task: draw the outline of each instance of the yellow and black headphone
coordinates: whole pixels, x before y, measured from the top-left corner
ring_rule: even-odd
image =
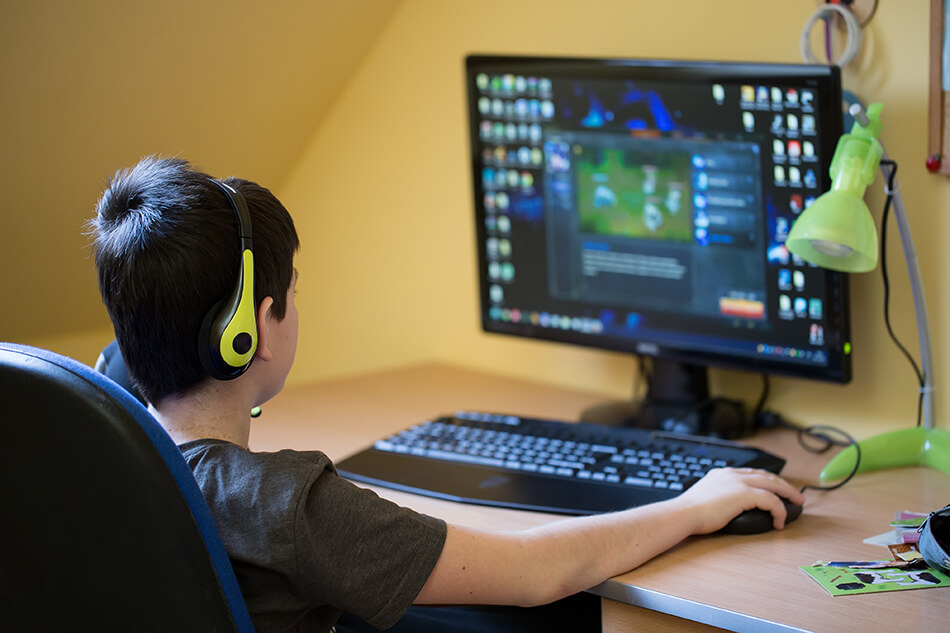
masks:
[[[253,361],[258,342],[254,288],[254,273],[253,244],[250,217],[244,197],[234,188],[219,180],[209,179],[213,184],[224,193],[237,217],[240,239],[241,257],[238,278],[234,289],[228,298],[214,304],[205,317],[199,335],[199,355],[202,365],[209,375],[219,380],[230,380],[243,374]]]

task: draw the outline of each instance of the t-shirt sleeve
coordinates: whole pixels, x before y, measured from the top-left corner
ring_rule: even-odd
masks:
[[[382,499],[372,491],[360,488],[342,478],[330,469],[318,469],[313,474],[309,488],[304,490],[296,507],[294,536],[297,559],[298,581],[306,595],[321,596],[321,602],[332,604],[358,616],[380,629],[392,626],[412,603],[432,571],[441,553],[446,535],[446,526],[443,521],[424,515]]]

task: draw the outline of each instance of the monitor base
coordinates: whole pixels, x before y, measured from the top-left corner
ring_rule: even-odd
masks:
[[[652,358],[647,376],[648,393],[642,401],[635,400],[608,402],[591,407],[581,413],[581,421],[611,426],[626,426],[731,439],[747,436],[755,432],[755,421],[741,401],[718,397],[711,397],[709,393],[707,367],[661,358]]]
[[[731,439],[747,436],[754,432],[754,424],[743,402],[721,398],[713,398],[695,405],[625,401],[607,402],[590,407],[581,413],[581,422],[615,426],[626,426]]]

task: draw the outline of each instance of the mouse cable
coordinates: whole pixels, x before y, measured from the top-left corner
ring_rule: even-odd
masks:
[[[857,473],[860,467],[861,461],[861,449],[859,444],[851,435],[839,428],[823,425],[815,425],[807,427],[803,427],[799,429],[799,443],[806,451],[820,453],[828,449],[831,446],[826,446],[820,450],[816,450],[808,446],[803,440],[803,436],[819,437],[828,432],[837,433],[845,437],[848,441],[848,445],[854,447],[856,454],[854,466],[852,470],[844,479],[837,483],[829,486],[807,484],[802,486],[800,492],[811,490],[831,491],[840,488],[849,482]]]
[[[835,484],[827,486],[806,484],[801,489],[801,493],[808,489],[828,491],[838,489],[850,481],[858,472],[861,461],[861,449],[859,443],[848,433],[840,428],[824,425],[801,426],[784,420],[780,415],[772,412],[764,412],[762,416],[768,416],[771,420],[770,426],[794,430],[799,444],[805,451],[816,454],[821,454],[836,446],[854,446],[856,453],[856,457],[854,465],[850,473],[842,480]],[[844,441],[832,437],[828,434],[838,434],[844,437]]]
[[[855,446],[856,456],[855,464],[850,474],[840,482],[829,486],[811,485],[804,485],[801,489],[801,493],[808,489],[829,491],[842,487],[847,483],[857,474],[861,459],[861,450],[859,444],[851,435],[839,428],[826,425],[801,426],[787,421],[778,413],[763,409],[770,389],[769,375],[762,373],[763,386],[762,391],[753,413],[757,425],[766,428],[784,428],[796,431],[798,443],[806,451],[817,454],[823,453],[835,446]],[[835,439],[828,433],[842,435],[846,440]]]

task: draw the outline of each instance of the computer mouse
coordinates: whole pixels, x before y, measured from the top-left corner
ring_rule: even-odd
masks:
[[[773,519],[770,512],[758,508],[741,512],[719,531],[730,534],[757,534],[766,532],[773,529]],[[802,514],[802,506],[794,504],[783,498],[782,499],[787,511],[786,525],[797,519]]]

